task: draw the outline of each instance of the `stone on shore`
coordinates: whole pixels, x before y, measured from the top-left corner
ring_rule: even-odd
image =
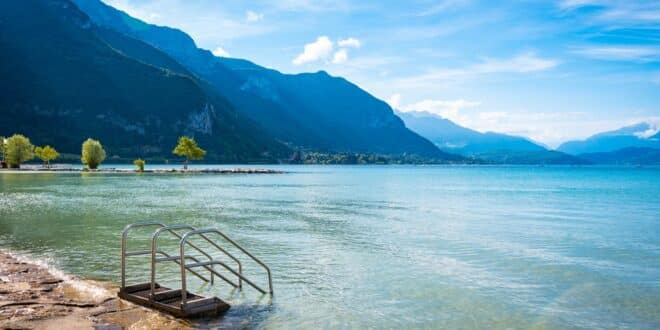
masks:
[[[70,282],[51,274],[46,268],[20,260],[6,253],[0,252],[0,329],[126,329],[185,329],[191,326],[186,322],[121,300],[116,297],[117,288],[103,287],[100,283],[79,281],[86,287],[94,288],[93,292],[89,292]]]

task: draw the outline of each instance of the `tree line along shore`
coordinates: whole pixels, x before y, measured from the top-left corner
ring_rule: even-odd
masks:
[[[55,148],[49,145],[41,146],[34,146],[31,142],[29,138],[21,134],[15,134],[7,138],[0,136],[0,168],[20,169],[21,164],[32,160],[36,157],[43,162],[43,168],[52,170],[51,161],[58,159],[61,155]],[[82,143],[80,160],[84,166],[83,170],[97,170],[106,158],[106,153],[100,141],[89,138]],[[178,138],[178,143],[172,151],[174,155],[184,158],[183,167],[183,171],[188,170],[188,165],[191,160],[202,160],[206,154],[206,151],[198,146],[194,138],[186,136],[182,136]],[[144,172],[146,163],[144,159],[138,158],[133,161],[137,172]]]
[[[60,153],[53,147],[49,145],[41,146],[34,146],[28,137],[20,134],[16,134],[7,138],[0,136],[0,168],[7,168],[20,169],[22,164],[37,158],[43,162],[42,170],[63,170],[51,167],[51,162],[58,159],[68,162],[73,162],[79,159],[84,166],[82,170],[96,170],[106,158],[106,153],[101,142],[90,138],[82,143],[81,155],[66,153]],[[357,165],[374,164],[379,165],[402,164],[424,165],[441,164],[480,164],[478,160],[462,159],[448,161],[444,159],[431,158],[413,154],[394,155],[353,152],[330,152],[297,150],[287,159],[281,159],[276,162],[281,164],[330,165]],[[190,160],[202,160],[206,155],[206,151],[198,146],[194,138],[186,136],[181,136],[172,152],[176,156],[183,157],[183,170],[187,171]],[[120,157],[116,155],[110,158],[114,164],[132,162],[136,167],[137,172],[168,172],[171,170],[144,170],[148,159],[140,158],[136,159]],[[155,157],[148,160],[153,164],[168,164],[169,160],[165,158]],[[278,171],[256,170],[232,170],[232,173],[280,172]],[[107,168],[103,171],[112,171]]]

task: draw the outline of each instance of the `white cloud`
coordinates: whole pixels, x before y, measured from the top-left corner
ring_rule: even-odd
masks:
[[[355,38],[350,37],[352,38],[343,39],[338,41],[338,45],[341,47],[352,47],[357,48],[361,47],[361,41]]]
[[[339,49],[335,50],[335,44],[331,39],[326,36],[317,37],[317,40],[304,46],[304,51],[295,58],[292,62],[294,65],[298,65],[320,61],[324,61],[325,63],[342,64],[346,63],[349,60],[348,47],[357,48],[361,47],[361,42],[355,38],[350,38],[338,40],[336,43]]]
[[[279,0],[277,1],[272,1],[266,2],[271,6],[279,10],[285,11],[302,12],[319,12],[342,11],[349,12],[356,9],[359,5],[349,0]]]
[[[520,109],[508,111],[479,111],[473,108],[480,106],[480,102],[467,101],[463,99],[451,100],[434,100],[428,99],[413,104],[401,106],[400,110],[405,112],[424,111],[446,118],[462,126],[482,132],[495,132],[526,137],[536,141],[541,141],[553,148],[568,140],[583,139],[595,134],[620,128],[641,122],[646,122],[651,125],[650,129],[636,133],[641,138],[647,138],[658,133],[660,126],[660,117],[652,117],[601,118],[587,112],[534,112],[524,109]]]
[[[645,139],[649,138],[654,135],[658,133],[660,131],[657,129],[647,129],[649,130],[634,133],[634,135],[640,138]]]
[[[264,14],[263,13],[259,13],[249,10],[246,13],[246,21],[249,23],[257,22],[263,19],[264,18]]]
[[[546,70],[557,66],[559,62],[552,59],[546,59],[538,57],[534,52],[528,52],[509,59],[494,59],[488,58],[482,63],[478,64],[473,67],[473,71],[480,73],[493,73],[502,72],[523,73]]]
[[[559,7],[562,9],[571,9],[579,7],[598,4],[598,1],[592,0],[564,0],[559,2]]]
[[[657,29],[660,25],[660,2],[656,1],[631,1],[609,0],[565,0],[558,3],[558,7],[563,10],[575,10],[585,6],[596,6],[600,9],[593,12],[589,17],[588,23],[604,24],[609,29],[620,29],[628,27],[647,27]]]
[[[400,108],[401,96],[401,95],[397,93],[390,96],[386,102],[388,103],[391,108],[399,110],[398,109]]]
[[[422,111],[438,115],[444,118],[460,123],[466,121],[466,117],[460,111],[464,109],[478,106],[482,103],[473,101],[468,101],[463,99],[451,100],[438,100],[426,99],[413,104],[411,104],[401,108],[401,110],[405,112],[418,111]]]
[[[551,69],[559,64],[558,60],[538,57],[535,53],[529,52],[520,54],[514,57],[502,59],[487,58],[477,63],[463,67],[455,68],[439,68],[433,69],[421,74],[406,77],[382,83],[388,86],[393,86],[404,89],[408,88],[420,88],[437,87],[438,84],[444,83],[455,84],[458,82],[477,78],[482,75],[488,74],[507,73],[527,74]]]
[[[306,44],[304,47],[304,51],[295,58],[292,62],[295,65],[300,65],[305,63],[314,62],[321,60],[327,60],[333,50],[334,46],[332,41],[326,36],[322,36],[317,38],[315,42]]]
[[[619,20],[630,23],[649,23],[657,25],[660,20],[660,9],[656,8],[654,9],[634,8],[614,9],[604,12],[599,18],[603,20],[611,20],[609,21]]]
[[[332,63],[337,64],[341,64],[347,61],[348,59],[348,54],[346,49],[342,48],[335,52],[333,58]]]
[[[649,125],[648,129],[646,130],[633,133],[633,134],[639,138],[643,139],[647,139],[655,135],[659,132],[660,132],[660,118],[648,118],[650,119],[644,121]]]
[[[463,6],[471,2],[467,0],[444,0],[440,1],[427,9],[419,13],[418,16],[429,16],[438,14],[446,11],[452,8]]]
[[[227,51],[220,47],[217,47],[212,51],[213,55],[220,57],[230,57],[230,55]]]
[[[487,121],[499,120],[507,117],[508,116],[508,112],[500,111],[492,111],[488,112],[480,112],[478,115],[479,119]]]
[[[602,47],[591,47],[579,49],[573,52],[588,57],[596,59],[620,61],[632,61],[647,62],[660,60],[660,47],[638,46],[606,46]]]
[[[132,16],[154,24],[168,26],[183,30],[193,38],[198,46],[208,49],[212,49],[218,44],[223,44],[230,40],[258,36],[270,33],[281,28],[281,24],[274,22],[270,24],[254,24],[247,22],[244,16],[237,16],[222,9],[220,5],[213,2],[207,6],[195,5],[193,1],[181,0],[139,1],[116,0],[102,0],[107,4],[126,12]]]

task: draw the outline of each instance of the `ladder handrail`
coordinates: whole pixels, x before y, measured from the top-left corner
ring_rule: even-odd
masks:
[[[255,289],[263,294],[269,293],[257,285],[241,274],[238,273],[233,269],[221,261],[217,260],[213,260],[206,262],[198,262],[191,264],[186,264],[185,267],[187,270],[191,271],[191,268],[200,267],[208,267],[208,265],[221,265],[230,272],[242,279],[251,286]]]
[[[185,263],[185,245],[189,237],[196,235],[204,237],[204,234],[215,234],[219,235],[241,251],[266,270],[268,276],[269,288],[269,294],[273,296],[272,277],[270,268],[267,266],[260,260],[251,254],[246,250],[217,229],[213,228],[208,228],[204,229],[193,230],[184,234],[180,241],[180,256],[181,264],[180,262],[182,282],[182,305],[186,304],[187,295],[186,286],[186,271],[187,269]],[[254,284],[246,280],[251,286],[256,287]],[[240,277],[244,277],[242,275],[236,274]],[[214,262],[215,263],[223,265],[222,263]],[[259,291],[264,292],[260,288]],[[219,248],[215,243],[214,245]]]
[[[158,229],[152,234],[151,255],[150,283],[150,300],[155,292],[155,288],[156,280],[155,282],[156,272],[155,266],[156,262],[157,242],[158,238],[162,232],[166,231],[172,234],[180,239],[182,237],[174,230],[179,229],[187,229],[194,230],[195,228],[191,226],[185,225],[175,225],[169,226],[162,227]],[[208,258],[210,260],[214,260],[211,256],[195,246],[191,245],[199,252]],[[211,272],[211,283],[214,284],[214,276]]]
[[[159,228],[152,236],[152,250],[156,250],[157,239],[163,231],[167,231],[175,236],[181,240],[182,236],[174,230],[179,229],[188,229],[192,231],[197,229],[189,225],[173,225]],[[201,237],[206,241],[231,259],[237,263],[238,269],[238,273],[242,275],[242,264],[239,259],[238,259],[207,237],[202,234]],[[212,256],[205,252],[200,248],[195,245],[191,242],[186,243],[211,260],[214,260]],[[239,276],[238,288],[242,288],[242,280]],[[212,271],[211,283],[213,284],[213,273]],[[153,253],[152,251],[152,264],[153,264]],[[152,276],[152,283],[155,279]]]
[[[121,287],[122,291],[125,287],[125,272],[126,264],[125,260],[126,256],[126,240],[129,230],[136,227],[157,226],[164,227],[166,226],[162,223],[154,221],[149,221],[143,222],[134,223],[126,225],[122,231],[121,252]]]
[[[145,251],[139,251],[140,253],[131,255],[131,253],[126,251],[126,239],[130,230],[137,227],[147,227],[156,226],[160,227],[157,231],[168,226],[163,223],[156,221],[146,221],[144,222],[139,222],[126,225],[122,232],[122,238],[121,269],[121,288],[124,289],[126,281],[125,271],[126,265],[125,258],[128,256],[146,255]],[[213,258],[198,247],[191,243],[187,243],[196,250],[210,259],[213,260]],[[193,271],[190,271],[195,275],[208,283],[208,280],[199,274]],[[152,257],[152,264],[154,263],[153,240],[153,234],[152,236],[152,249],[151,253]],[[168,230],[173,234],[180,239],[182,236],[172,230]],[[171,256],[163,251],[158,250],[157,253],[165,255],[167,257]],[[233,259],[239,263],[239,272],[242,272],[240,263],[237,259]],[[211,281],[213,284],[213,276],[214,272],[211,272]],[[179,260],[173,260],[174,262],[179,263]],[[240,277],[239,279],[239,287],[241,286]],[[155,286],[155,284],[152,279],[152,286]],[[186,226],[192,229],[196,229],[194,227]],[[230,284],[235,285],[230,282]]]

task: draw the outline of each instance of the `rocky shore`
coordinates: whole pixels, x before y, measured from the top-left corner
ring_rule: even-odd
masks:
[[[192,327],[185,321],[176,319],[121,300],[116,297],[117,288],[95,282],[64,279],[42,266],[25,261],[8,253],[0,251],[0,329],[186,329]]]

